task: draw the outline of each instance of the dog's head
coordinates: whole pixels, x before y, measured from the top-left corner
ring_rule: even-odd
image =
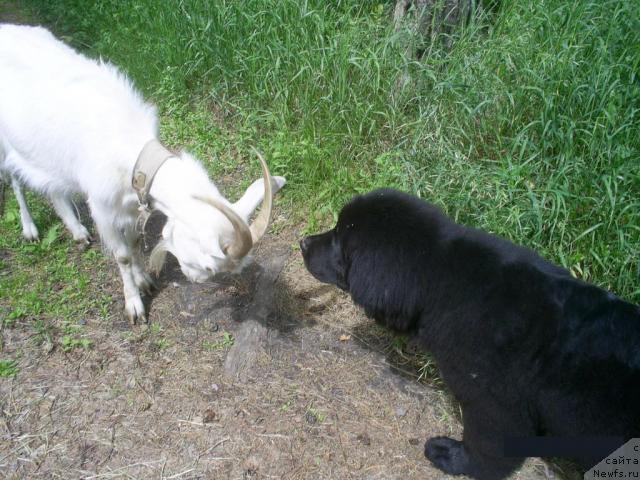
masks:
[[[356,197],[341,210],[336,226],[329,231],[302,239],[300,245],[305,264],[310,273],[321,282],[333,284],[350,293],[356,303],[363,306],[367,315],[387,325],[402,330],[408,328],[415,320],[424,307],[425,276],[424,267],[430,251],[430,243],[436,240],[437,221],[442,215],[438,209],[415,197],[388,188]]]

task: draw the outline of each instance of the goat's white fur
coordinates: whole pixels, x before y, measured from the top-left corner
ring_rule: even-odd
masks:
[[[122,277],[126,312],[132,322],[146,317],[140,293],[153,285],[144,268],[137,244],[139,239],[135,226],[138,215],[138,200],[131,186],[132,169],[144,144],[158,136],[158,121],[155,107],[145,102],[127,78],[112,65],[85,57],[55,38],[49,31],[39,27],[0,25],[0,171],[9,175],[20,208],[24,237],[30,240],[38,239],[37,229],[29,213],[21,188],[21,182],[48,197],[75,240],[87,242],[90,236],[76,215],[70,198],[75,192],[85,196],[98,232],[105,248],[114,254]],[[150,192],[154,206],[168,216],[160,246],[175,255],[184,274],[192,281],[203,281],[218,272],[236,270],[244,263],[226,257],[219,245],[233,238],[233,230],[227,218],[211,206],[194,199],[194,195],[216,198],[228,205],[246,221],[264,197],[264,180],[254,182],[238,202],[230,204],[219,192],[200,163],[184,152],[167,160],[157,173]],[[286,183],[284,177],[272,177],[274,193]]]

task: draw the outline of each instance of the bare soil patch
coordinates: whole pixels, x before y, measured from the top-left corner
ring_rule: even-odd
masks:
[[[0,381],[0,477],[18,478],[305,479],[403,479],[446,478],[423,458],[423,444],[428,435],[461,435],[458,409],[443,389],[417,381],[417,368],[389,353],[389,340],[339,290],[317,283],[305,270],[299,253],[294,247],[298,233],[291,227],[276,235],[267,236],[255,252],[255,263],[240,275],[227,275],[205,284],[188,284],[175,262],[169,262],[159,279],[160,289],[150,303],[150,327],[131,328],[121,314],[121,305],[112,305],[112,321],[86,318],[94,348],[68,353],[35,345],[26,328],[3,329],[2,334],[6,353],[20,356],[20,375]],[[525,479],[552,477],[543,461],[532,460],[512,478]],[[120,291],[119,279],[114,267],[104,288]],[[282,219],[276,219],[275,228],[281,228]]]

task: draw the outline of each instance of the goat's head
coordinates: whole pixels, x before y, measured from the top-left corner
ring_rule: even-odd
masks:
[[[162,238],[151,254],[150,261],[151,269],[157,272],[162,268],[167,252],[171,253],[176,257],[185,276],[190,280],[196,282],[203,282],[217,273],[226,272],[239,272],[247,263],[247,256],[252,247],[264,234],[268,226],[272,207],[273,192],[286,183],[283,177],[271,177],[267,166],[262,156],[258,153],[263,172],[263,181],[255,181],[236,204],[231,204],[222,197],[195,195],[191,197],[191,210],[188,215],[191,221],[178,215],[168,217],[162,233]],[[248,226],[248,220],[263,194],[262,207],[252,224]]]

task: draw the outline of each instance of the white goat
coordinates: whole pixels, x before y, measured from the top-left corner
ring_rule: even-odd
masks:
[[[29,213],[19,182],[46,195],[75,239],[84,242],[89,240],[88,232],[77,218],[70,197],[77,191],[86,197],[96,228],[106,248],[114,254],[122,277],[126,313],[132,323],[147,319],[140,294],[151,287],[152,281],[145,272],[138,246],[139,235],[136,227],[140,204],[138,194],[132,185],[133,172],[142,151],[160,166],[157,171],[148,172],[147,187],[152,180],[149,194],[150,207],[162,211],[167,217],[161,240],[150,256],[153,266],[160,268],[167,250],[177,258],[184,274],[192,281],[203,281],[219,271],[238,271],[252,246],[264,233],[269,222],[272,194],[285,184],[284,177],[271,177],[262,158],[263,178],[254,182],[237,202],[232,204],[224,198],[210,180],[201,164],[187,153],[171,154],[157,142],[158,122],[155,107],[145,102],[126,77],[110,64],[85,57],[63,43],[43,28],[0,24],[0,170],[10,175],[20,208],[24,236],[30,240],[37,239],[38,233]],[[248,226],[249,217],[262,200],[261,212],[252,225]]]

